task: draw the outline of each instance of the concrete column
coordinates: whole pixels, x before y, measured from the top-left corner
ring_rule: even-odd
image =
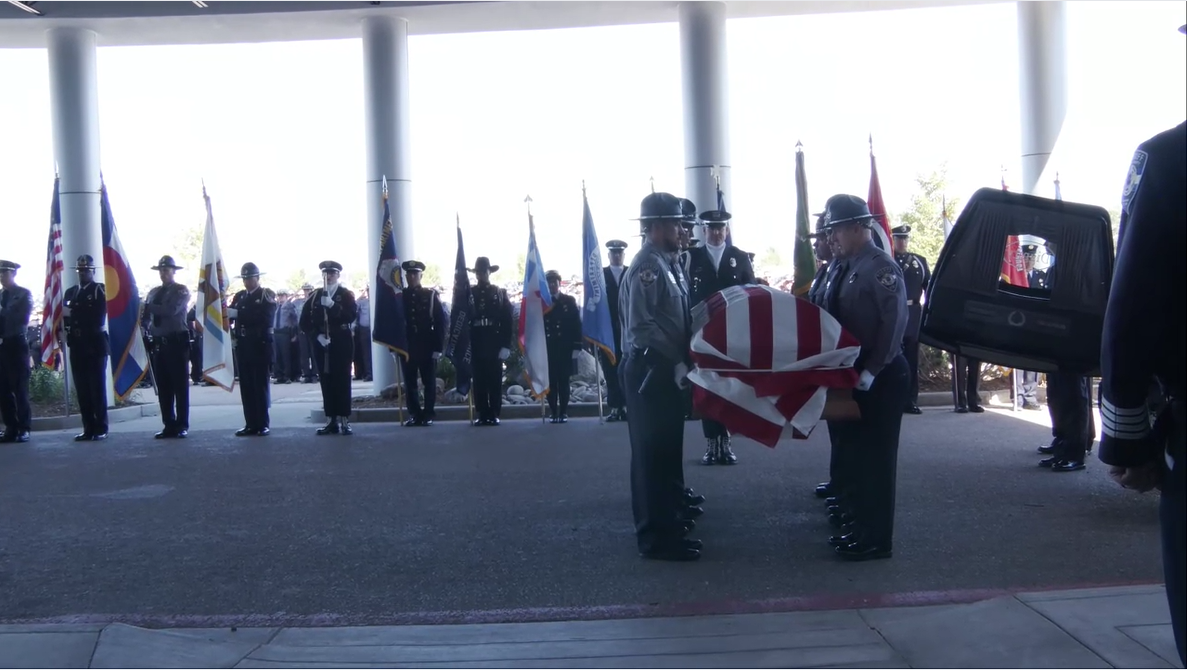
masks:
[[[402,261],[414,258],[416,254],[411,220],[410,123],[408,47],[408,24],[405,19],[385,16],[364,18],[362,27],[363,41],[366,147],[366,173],[368,273],[374,275],[380,251],[379,242],[382,224],[382,180],[386,176],[396,249]],[[390,352],[384,347],[372,345],[373,389],[376,394],[396,381],[396,363]],[[374,300],[371,300],[373,325]]]
[[[1061,1],[1026,1],[1017,3],[1018,11],[1019,74],[1020,88],[1022,193],[1053,197],[1053,174],[1045,175],[1065,121],[1067,110],[1066,3]]]
[[[680,34],[686,197],[693,201],[699,211],[716,209],[716,192],[713,171],[716,166],[727,207],[731,206],[731,172],[729,148],[726,31],[726,5],[721,2],[684,2],[678,8]],[[703,234],[698,228],[698,237]]]
[[[77,285],[77,275],[72,269],[78,256],[89,253],[102,268],[103,260],[100,220],[100,148],[98,108],[97,63],[97,34],[83,28],[56,28],[47,31],[52,125],[54,155],[60,180],[60,203],[62,222],[63,256],[67,269],[63,275],[64,287]],[[103,271],[99,268],[96,279],[102,281]]]

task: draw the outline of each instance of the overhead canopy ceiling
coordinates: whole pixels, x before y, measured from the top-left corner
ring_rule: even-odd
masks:
[[[415,0],[371,2],[343,1],[208,1],[205,8],[186,0],[131,2],[92,2],[44,0],[24,3],[41,14],[32,14],[5,0],[0,0],[0,48],[44,48],[46,29],[62,26],[86,27],[99,33],[101,46],[234,43],[359,38],[361,18],[379,14],[407,18],[411,35],[551,29],[673,22],[677,20],[677,2],[658,1],[546,2],[419,1]],[[728,17],[735,18],[984,4],[1006,0],[727,0]]]

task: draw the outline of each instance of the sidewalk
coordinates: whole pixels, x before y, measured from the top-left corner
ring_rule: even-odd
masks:
[[[1162,586],[1129,587],[1024,593],[961,605],[562,622],[466,625],[314,628],[266,628],[149,630],[120,624],[34,625],[0,626],[0,666],[39,668],[73,667],[116,668],[515,667],[815,667],[1166,668],[1179,667]]]

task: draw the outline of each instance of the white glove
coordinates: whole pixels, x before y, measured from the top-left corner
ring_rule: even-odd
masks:
[[[579,351],[574,351],[572,355],[572,361],[575,363],[579,361],[581,352]]]
[[[226,310],[227,316],[230,318],[237,318],[237,309],[229,307]]]
[[[508,348],[501,348],[498,353],[499,360],[504,361],[508,359],[511,353]]]
[[[322,296],[321,301],[322,306],[326,308],[332,307],[334,303],[333,299],[329,296]]]
[[[687,378],[689,373],[689,369],[687,365],[682,362],[675,365],[675,382],[677,387],[682,390],[688,388]]]
[[[875,379],[874,375],[867,370],[863,370],[860,375],[856,389],[862,391],[869,391]]]
[[[62,309],[62,315],[65,317],[69,317],[71,314],[71,308],[67,306],[63,306]]]
[[[322,334],[317,335],[317,341],[324,347],[328,347],[331,341],[328,335]]]
[[[432,355],[432,359],[435,361],[440,359],[443,353],[439,352],[433,352]]]

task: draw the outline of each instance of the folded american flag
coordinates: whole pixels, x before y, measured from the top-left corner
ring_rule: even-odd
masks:
[[[688,376],[693,385],[694,408],[703,416],[723,423],[729,431],[773,448],[790,424],[793,438],[806,439],[824,412],[828,388],[854,388],[859,378],[853,366],[861,348],[859,342],[825,311],[807,301],[769,286],[734,286],[713,295],[693,309],[692,359],[696,367]]]

